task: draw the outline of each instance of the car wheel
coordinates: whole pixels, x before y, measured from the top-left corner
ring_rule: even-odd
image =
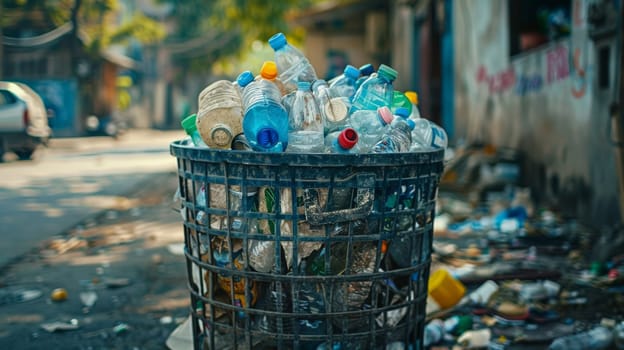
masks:
[[[16,150],[15,152],[19,159],[22,160],[30,160],[34,151],[34,149],[23,149],[19,150]]]

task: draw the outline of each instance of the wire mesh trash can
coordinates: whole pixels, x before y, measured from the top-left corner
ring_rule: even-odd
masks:
[[[170,145],[171,154],[176,157],[184,223],[185,247],[195,349],[378,349],[391,344],[418,349],[422,349],[436,194],[443,167],[444,151],[386,154],[315,154],[265,153],[195,148],[176,141]]]

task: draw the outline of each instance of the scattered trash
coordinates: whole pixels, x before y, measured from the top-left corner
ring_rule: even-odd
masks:
[[[464,295],[466,288],[460,281],[455,278],[445,269],[438,269],[429,277],[429,294],[443,310],[453,306],[459,302]]]
[[[484,282],[481,286],[469,294],[468,298],[472,303],[480,305],[486,305],[493,294],[498,290],[499,286],[493,281],[489,280]]]
[[[41,328],[42,328],[48,332],[53,333],[53,332],[64,331],[75,330],[79,328],[78,322],[75,319],[69,322],[57,322],[47,323],[41,324]]]
[[[51,294],[51,300],[57,302],[64,301],[68,298],[68,294],[66,289],[62,288],[56,288],[58,289],[54,289]]]
[[[171,254],[179,256],[184,256],[185,250],[185,244],[183,243],[180,243],[176,244],[169,244],[167,247],[167,249]]]
[[[112,289],[119,288],[127,286],[131,284],[131,280],[128,278],[105,278],[103,282],[106,287]]]
[[[10,288],[4,288],[0,290],[0,305],[9,304],[13,304],[25,302],[33,300],[39,298],[43,294],[40,290],[34,289]]]
[[[194,349],[193,337],[192,328],[192,319],[189,315],[188,318],[174,330],[166,340],[166,346],[171,350],[189,350]]]
[[[552,342],[548,350],[582,350],[586,349],[599,350],[608,348],[613,341],[613,335],[612,331],[604,327],[600,326],[585,332],[559,338]]]
[[[465,348],[469,349],[473,349],[487,347],[490,342],[491,336],[491,331],[488,327],[484,329],[471,331],[467,331],[458,337],[457,342],[459,344]]]
[[[165,325],[167,325],[173,323],[173,317],[169,316],[164,316],[160,318],[160,324]]]
[[[118,335],[118,334],[122,334],[127,332],[128,330],[129,332],[130,327],[128,324],[124,323],[119,323],[113,327],[113,332]]]
[[[97,294],[93,291],[88,291],[86,292],[81,292],[80,294],[80,298],[82,302],[85,307],[90,308],[94,305],[98,298]]]

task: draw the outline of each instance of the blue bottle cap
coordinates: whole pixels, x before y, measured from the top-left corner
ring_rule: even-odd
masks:
[[[274,34],[268,41],[270,45],[274,50],[278,50],[280,49],[287,44],[287,41],[285,36],[283,33],[279,32],[279,33]]]
[[[359,78],[360,73],[359,69],[351,65],[347,65],[344,70],[344,75],[353,80],[357,80],[358,76]]]
[[[392,68],[391,67],[384,64],[381,64],[378,70],[379,75],[384,75],[387,77],[392,81],[396,79],[398,75],[397,71]]]
[[[415,127],[415,123],[414,120],[410,119],[406,119],[407,124],[412,131]]]
[[[369,64],[362,65],[359,69],[362,76],[368,76],[374,72],[374,68],[372,64],[369,63]]]
[[[275,129],[269,127],[263,128],[259,130],[256,137],[258,145],[264,148],[271,148],[277,144],[279,135]]]
[[[243,72],[237,77],[237,82],[240,87],[244,87],[254,80],[254,77],[250,70],[249,72],[248,70]]]
[[[403,118],[408,118],[410,114],[409,110],[407,108],[403,107],[397,107],[395,111],[395,115],[396,115]]]
[[[309,91],[311,86],[310,82],[304,81],[298,81],[297,84],[298,90],[307,91]]]

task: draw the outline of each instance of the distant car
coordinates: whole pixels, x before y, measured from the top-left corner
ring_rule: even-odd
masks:
[[[40,96],[25,84],[14,82],[0,81],[0,162],[5,152],[12,151],[22,160],[30,159],[32,155],[38,146],[47,142],[51,135],[51,130],[48,123],[48,117],[46,108]]]

